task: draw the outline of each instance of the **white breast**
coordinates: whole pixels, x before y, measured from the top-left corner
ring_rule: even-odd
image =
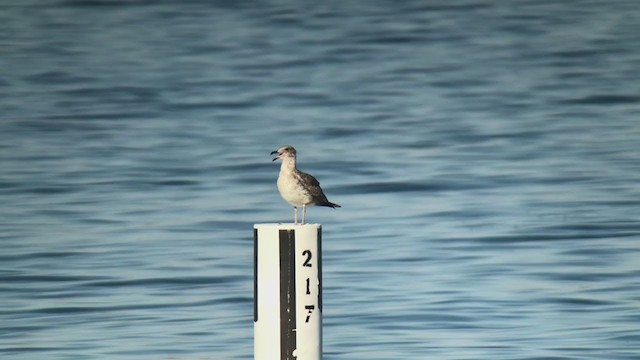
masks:
[[[299,178],[292,172],[281,172],[277,182],[278,189],[283,199],[292,205],[297,207],[309,204],[312,200],[312,198],[302,185]]]

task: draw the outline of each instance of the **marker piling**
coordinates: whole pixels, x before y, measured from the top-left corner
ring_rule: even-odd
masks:
[[[322,360],[322,269],[321,238],[322,226],[318,224],[295,225],[291,224],[254,224],[254,360]]]

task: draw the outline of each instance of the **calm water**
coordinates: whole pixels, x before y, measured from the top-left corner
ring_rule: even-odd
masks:
[[[324,226],[324,350],[326,359],[481,359],[616,360],[640,358],[640,8],[636,1],[486,1],[325,2],[304,5],[293,1],[238,2],[72,1],[4,1],[0,9],[0,356],[4,359],[253,359],[252,227],[255,222],[291,222],[292,211],[276,192],[277,166],[268,153],[285,143],[297,146],[301,168],[319,177],[330,200],[342,204],[342,209],[311,208],[308,219]]]

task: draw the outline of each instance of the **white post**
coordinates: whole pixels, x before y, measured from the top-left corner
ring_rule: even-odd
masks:
[[[255,224],[254,229],[254,360],[322,360],[322,275],[321,252],[321,224],[296,225],[292,224]]]

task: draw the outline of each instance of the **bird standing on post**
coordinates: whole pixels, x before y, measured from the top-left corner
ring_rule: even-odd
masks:
[[[336,208],[342,207],[340,205],[330,202],[323,192],[317,179],[312,176],[297,169],[296,164],[296,151],[294,147],[289,145],[285,145],[270,153],[279,155],[272,160],[282,160],[281,168],[277,182],[277,186],[282,198],[294,207],[294,224],[298,224],[298,207],[302,206],[302,217],[301,224],[304,225],[307,206],[315,205]]]

